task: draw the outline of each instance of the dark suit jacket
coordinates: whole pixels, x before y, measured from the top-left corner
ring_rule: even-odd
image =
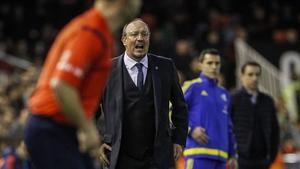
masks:
[[[173,144],[176,143],[184,146],[187,134],[187,108],[183,96],[181,88],[178,82],[178,78],[175,66],[171,59],[166,58],[148,53],[148,65],[151,69],[154,95],[155,117],[155,130],[154,153],[154,162],[158,165],[159,169],[167,169],[174,166],[173,149]],[[123,80],[122,66],[124,65],[123,60],[124,54],[113,59],[112,64],[112,71],[102,101],[102,108],[105,118],[104,142],[112,145],[112,150],[110,160],[110,169],[115,169],[119,153],[122,133],[123,98],[123,89],[122,84]],[[174,126],[171,130],[169,117],[169,102],[171,102],[173,106],[172,116],[171,119]]]
[[[271,164],[275,159],[278,151],[279,145],[279,131],[278,122],[276,116],[276,109],[274,105],[273,99],[268,95],[262,92],[258,91],[257,100],[255,106],[251,102],[251,95],[247,93],[246,88],[241,88],[233,93],[232,95],[231,116],[234,128],[233,129],[236,137],[237,143],[237,147],[239,154],[239,161],[252,166],[265,163]],[[258,146],[267,146],[265,147],[261,147],[261,151],[265,148],[267,152],[267,156],[260,161],[257,159],[253,161],[252,156],[251,150],[253,150],[251,146],[251,141],[256,140],[253,137],[253,133],[257,133],[253,125],[258,123],[260,120],[261,130],[263,135],[261,139],[265,139],[265,144],[261,144]],[[259,152],[261,154],[265,154],[265,152]]]

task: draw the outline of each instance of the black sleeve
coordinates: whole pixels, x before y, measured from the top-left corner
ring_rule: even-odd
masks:
[[[174,128],[172,131],[172,142],[180,145],[185,146],[186,136],[187,138],[188,126],[188,119],[187,106],[184,99],[181,87],[179,83],[178,77],[177,73],[176,68],[173,62],[171,62],[172,70],[172,79],[171,86],[172,84],[171,91],[171,102],[173,107],[172,112],[171,119],[174,126]]]
[[[271,150],[270,159],[272,163],[275,159],[277,155],[279,147],[279,134],[280,134],[278,121],[277,118],[277,113],[273,100],[271,100],[271,106],[272,110],[271,119],[272,123],[270,124],[272,124],[271,133]]]

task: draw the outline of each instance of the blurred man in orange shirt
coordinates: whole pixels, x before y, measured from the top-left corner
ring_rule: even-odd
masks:
[[[138,13],[141,4],[140,0],[96,0],[94,6],[81,15],[75,18],[68,24],[64,28],[58,35],[49,52],[35,91],[29,101],[29,107],[32,114],[26,126],[25,135],[25,140],[32,163],[38,169],[89,169],[93,168],[89,154],[92,149],[96,149],[100,144],[99,134],[92,120],[95,111],[111,68],[111,60],[113,48],[113,42],[112,33],[116,32],[128,19],[130,19]]]

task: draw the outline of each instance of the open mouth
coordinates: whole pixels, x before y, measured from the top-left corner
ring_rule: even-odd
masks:
[[[144,49],[144,45],[143,44],[139,44],[135,46],[135,49]]]

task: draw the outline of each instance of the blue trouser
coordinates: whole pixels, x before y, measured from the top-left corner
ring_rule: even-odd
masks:
[[[29,154],[30,160],[33,164],[35,169],[93,169],[93,163],[89,155],[81,153],[78,148],[78,144],[76,130],[75,128],[67,125],[56,122],[49,118],[40,116],[32,115],[29,119],[26,126],[25,131],[25,142]]]
[[[185,159],[185,169],[226,169],[226,163],[222,161],[212,159],[204,158],[189,158]]]

